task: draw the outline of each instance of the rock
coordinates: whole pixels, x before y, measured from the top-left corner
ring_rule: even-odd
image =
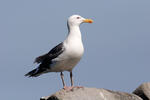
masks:
[[[63,89],[50,96],[44,97],[43,97],[39,100],[142,100],[141,98],[134,94],[124,93],[126,92],[121,92],[113,91],[104,89],[90,88],[85,87],[81,88],[73,88],[73,90],[69,91]]]
[[[148,83],[144,83],[137,88],[133,93],[134,94],[138,95],[140,97],[144,100],[150,100],[150,82],[146,82]]]

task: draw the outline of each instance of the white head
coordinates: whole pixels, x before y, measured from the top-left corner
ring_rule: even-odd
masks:
[[[86,19],[82,17],[79,15],[73,15],[69,17],[68,20],[68,25],[71,26],[78,26],[82,23],[92,23],[94,21],[90,19]]]

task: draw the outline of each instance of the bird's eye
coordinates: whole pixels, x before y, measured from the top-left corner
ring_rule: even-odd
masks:
[[[80,19],[80,17],[77,17],[77,19]]]

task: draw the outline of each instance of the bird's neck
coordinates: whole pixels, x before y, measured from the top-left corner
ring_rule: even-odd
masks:
[[[80,42],[81,44],[82,42],[82,38],[79,26],[69,26],[68,29],[68,34],[65,42],[67,43],[71,42],[69,43],[76,41]]]
[[[81,34],[79,26],[71,26],[69,27],[68,28],[68,37],[80,38],[81,40]]]

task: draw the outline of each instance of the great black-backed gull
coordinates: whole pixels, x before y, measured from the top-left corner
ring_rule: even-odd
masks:
[[[42,74],[50,72],[60,72],[61,80],[62,78],[63,88],[65,89],[69,88],[65,85],[63,71],[69,71],[70,73],[71,87],[73,87],[74,86],[73,81],[72,75],[72,71],[75,66],[80,60],[84,52],[84,48],[83,46],[81,34],[80,29],[79,27],[81,23],[90,23],[94,22],[90,19],[86,19],[82,17],[79,15],[73,15],[69,17],[67,22],[68,30],[68,34],[66,40],[63,40],[65,41],[61,43],[56,46],[47,53],[43,55],[38,57],[35,59],[35,63],[37,63],[40,65],[37,68],[27,73],[25,76],[34,77],[36,77]]]

